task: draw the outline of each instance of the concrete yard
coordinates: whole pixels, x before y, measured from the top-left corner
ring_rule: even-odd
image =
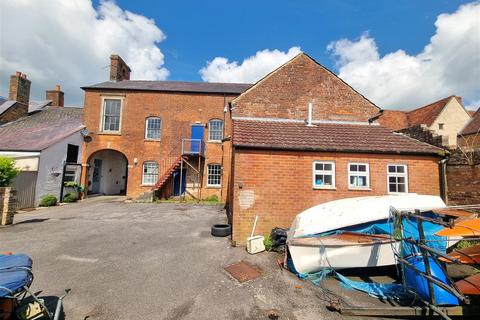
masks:
[[[278,267],[276,261],[280,256],[274,253],[262,253],[254,256],[247,254],[244,248],[231,248],[228,238],[215,238],[210,235],[210,225],[226,221],[225,213],[221,206],[206,206],[194,205],[125,203],[123,197],[99,197],[72,204],[17,214],[15,224],[0,229],[0,251],[25,252],[33,258],[35,278],[33,286],[34,291],[43,290],[42,296],[60,296],[66,287],[72,290],[64,303],[65,319],[268,319],[267,312],[273,309],[279,314],[279,319],[341,319],[342,315],[325,309],[334,293],[349,301],[371,304],[375,301],[364,294],[340,288],[334,279],[328,280],[323,284],[328,291],[296,278],[293,274]],[[229,277],[222,267],[244,259],[264,271],[261,278],[241,284]]]

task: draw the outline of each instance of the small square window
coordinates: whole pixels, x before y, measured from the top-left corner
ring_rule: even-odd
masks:
[[[444,123],[439,123],[438,126],[439,130],[443,130],[444,128]]]
[[[369,187],[369,165],[366,163],[350,163],[349,166],[348,176],[349,176],[348,180],[349,186],[350,189],[367,188]]]
[[[313,162],[313,187],[318,189],[325,188],[330,189],[335,187],[335,163],[330,161],[331,162],[320,162]]]

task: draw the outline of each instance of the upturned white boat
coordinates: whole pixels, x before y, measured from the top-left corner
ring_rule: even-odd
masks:
[[[360,224],[388,219],[391,206],[398,210],[417,209],[425,210],[432,209],[445,208],[446,206],[442,199],[437,196],[410,194],[404,195],[393,195],[350,198],[332,201],[321,204],[308,209],[297,215],[293,222],[288,234],[289,239],[314,235],[326,232]]]
[[[300,273],[312,273],[317,272],[324,268],[344,269],[347,268],[372,267],[387,266],[395,264],[394,250],[399,250],[399,243],[392,239],[387,235],[370,235],[353,232],[344,232],[344,233],[320,237],[297,238],[288,240],[288,249],[293,261],[296,270]]]
[[[331,267],[336,269],[366,267],[386,266],[395,264],[394,249],[398,249],[399,245],[387,235],[369,235],[352,232],[327,236],[316,236],[323,233],[335,230],[340,230],[353,226],[387,220],[390,214],[390,208],[393,207],[398,210],[417,209],[425,210],[443,208],[447,207],[439,196],[407,194],[405,195],[395,195],[353,198],[332,201],[310,208],[297,215],[287,235],[287,244],[294,266],[299,273],[307,273],[316,272],[326,267]]]

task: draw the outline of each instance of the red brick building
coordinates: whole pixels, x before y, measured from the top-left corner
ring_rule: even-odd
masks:
[[[410,192],[436,195],[440,193],[439,161],[443,155],[444,150],[391,131],[376,122],[381,110],[328,70],[306,55],[302,53],[253,85],[156,81],[129,81],[130,68],[117,56],[111,56],[110,81],[83,88],[85,92],[84,123],[90,132],[85,143],[82,162],[86,168],[83,180],[89,192],[111,194],[126,193],[128,197],[135,198],[150,194],[153,188],[160,197],[186,193],[201,198],[216,195],[227,203],[229,219],[233,226],[233,240],[242,245],[250,232],[255,214],[260,216],[257,233],[266,234],[275,226],[289,227],[296,214],[316,204],[340,198]]]
[[[380,109],[345,83],[334,74],[306,55],[302,53],[261,80],[232,101],[233,141],[232,174],[230,196],[230,218],[233,225],[233,240],[240,244],[244,243],[251,230],[255,215],[259,215],[256,234],[268,234],[273,227],[289,227],[296,214],[316,204],[341,198],[402,193],[406,192],[435,195],[440,193],[439,163],[444,150],[394,132],[379,125],[373,120],[378,116]],[[312,107],[309,118],[309,103]]]
[[[185,192],[196,198],[205,198],[216,194],[220,200],[226,201],[230,169],[230,145],[221,143],[231,130],[231,124],[228,114],[228,103],[251,85],[245,84],[227,84],[160,81],[130,81],[130,69],[119,56],[111,55],[110,81],[85,87],[84,122],[90,133],[86,139],[83,155],[84,175],[82,179],[89,193],[114,194],[126,194],[128,198],[151,197],[153,188],[159,196],[167,196],[178,195]]]

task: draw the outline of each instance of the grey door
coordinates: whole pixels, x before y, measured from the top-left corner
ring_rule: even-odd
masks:
[[[17,190],[17,209],[32,208],[35,206],[35,191],[37,175],[37,171],[21,171],[14,181],[13,186],[14,189]]]
[[[92,193],[95,194],[100,192],[101,173],[102,171],[102,160],[100,159],[94,159],[94,167],[92,179]]]

